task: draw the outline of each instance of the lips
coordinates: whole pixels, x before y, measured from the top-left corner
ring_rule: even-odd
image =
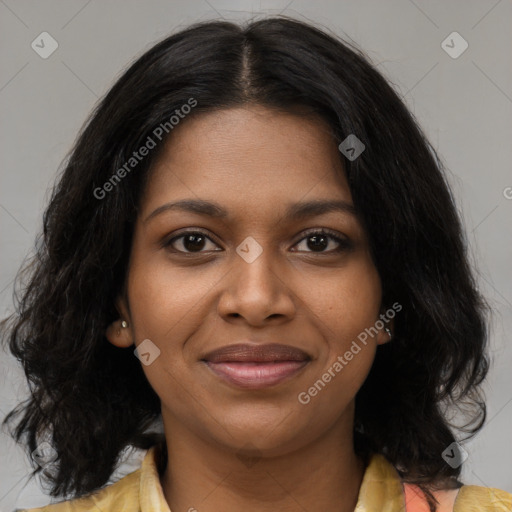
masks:
[[[257,345],[245,344],[236,344],[219,348],[207,354],[203,359],[207,361],[215,363],[222,362],[264,362],[287,361],[304,361],[310,359],[309,355],[305,352],[297,348],[290,346],[278,344]]]
[[[206,354],[202,359],[213,373],[225,381],[238,387],[256,389],[272,386],[289,379],[300,371],[312,359],[307,353],[295,347],[278,344],[257,345],[251,344],[238,344],[222,347]]]

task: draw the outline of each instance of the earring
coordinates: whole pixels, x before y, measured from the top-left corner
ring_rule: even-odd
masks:
[[[128,323],[124,320],[121,321],[121,326],[122,328],[126,328],[128,327]],[[116,333],[118,337],[121,333],[121,330],[119,329],[118,328]]]
[[[387,333],[390,338],[391,341],[392,338],[392,334],[391,330],[387,327],[384,328],[384,329],[386,333]]]

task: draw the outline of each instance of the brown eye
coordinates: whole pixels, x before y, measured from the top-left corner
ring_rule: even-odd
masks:
[[[306,247],[305,249],[300,249],[306,252],[327,253],[333,253],[340,252],[349,249],[353,246],[348,239],[344,239],[330,231],[324,230],[310,232],[297,245],[302,245]]]
[[[196,231],[190,231],[181,234],[178,236],[174,237],[164,244],[165,247],[169,247],[176,252],[191,253],[197,253],[204,252],[203,250],[207,247],[209,242],[214,246],[208,250],[215,250],[216,245],[204,233]]]

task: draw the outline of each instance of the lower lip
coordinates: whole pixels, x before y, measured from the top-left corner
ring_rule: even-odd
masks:
[[[251,389],[259,389],[275,385],[291,377],[301,370],[309,361],[290,361],[268,362],[257,363],[255,362],[223,362],[215,363],[206,361],[207,366],[218,376],[239,387]]]

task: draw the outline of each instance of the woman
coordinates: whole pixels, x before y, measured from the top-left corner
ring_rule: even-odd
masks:
[[[512,495],[497,489],[461,485],[459,479],[464,453],[446,416],[463,399],[466,406],[465,431],[473,435],[484,425],[485,408],[479,387],[487,373],[485,305],[468,264],[462,227],[438,157],[395,92],[359,51],[307,24],[281,17],[254,22],[243,28],[228,22],[202,22],[167,38],[139,58],[112,87],[82,131],[44,216],[44,233],[17,316],[3,326],[13,354],[21,360],[31,385],[31,396],[8,416],[7,423],[19,418],[13,435],[25,444],[52,486],[52,496],[67,500],[38,510],[213,511],[321,510],[358,511],[510,510]],[[140,469],[106,486],[124,448],[149,449]],[[155,432],[154,425],[161,417],[164,433]]]

